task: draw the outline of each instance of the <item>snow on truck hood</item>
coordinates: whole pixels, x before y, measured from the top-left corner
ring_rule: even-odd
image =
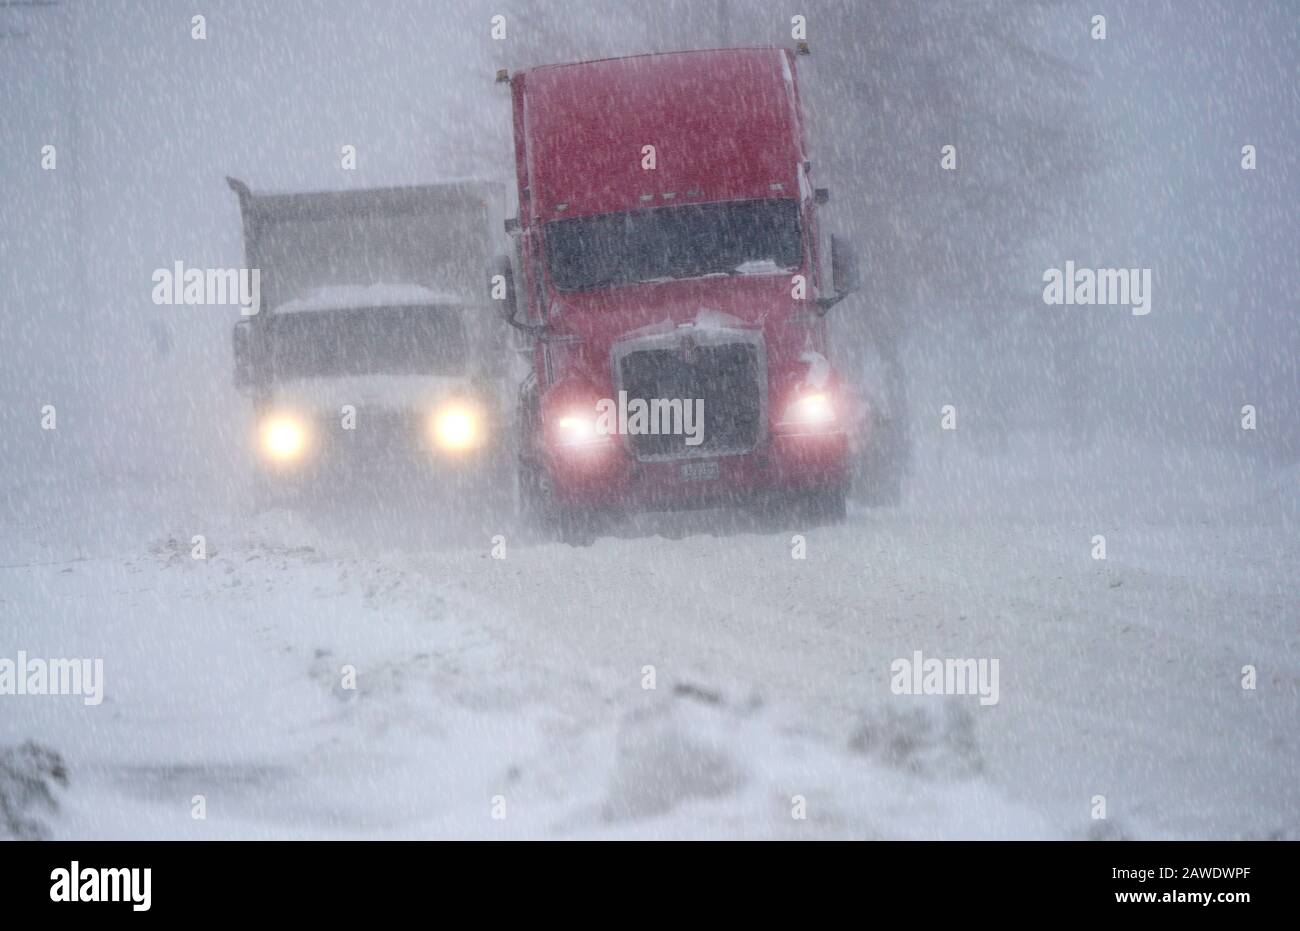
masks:
[[[314,415],[327,416],[339,415],[344,405],[351,405],[359,410],[416,411],[432,409],[439,401],[470,390],[469,378],[457,376],[406,376],[373,374],[341,377],[315,377],[283,381],[274,386],[273,396],[274,405]]]
[[[698,311],[694,319],[677,324],[672,318],[666,318],[624,333],[619,337],[619,341],[635,341],[649,337],[654,337],[683,330],[712,331],[753,328],[754,325],[734,316],[710,309],[701,307]]]

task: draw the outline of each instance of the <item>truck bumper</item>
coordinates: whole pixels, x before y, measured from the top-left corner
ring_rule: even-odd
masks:
[[[477,447],[453,451],[442,449],[430,438],[425,415],[419,412],[374,413],[362,410],[353,429],[342,429],[337,417],[298,417],[304,428],[304,447],[299,455],[279,461],[267,455],[255,426],[250,439],[252,457],[260,473],[281,484],[305,484],[320,480],[364,482],[380,478],[445,477],[465,484],[478,478],[499,480],[507,457],[504,432],[497,417],[483,420],[484,439]]]
[[[557,503],[576,508],[636,511],[675,510],[741,505],[772,495],[843,487],[848,481],[848,443],[845,433],[814,434],[772,436],[760,447],[747,453],[706,458],[679,458],[649,461],[636,461],[616,437],[601,446],[553,452],[546,457]]]

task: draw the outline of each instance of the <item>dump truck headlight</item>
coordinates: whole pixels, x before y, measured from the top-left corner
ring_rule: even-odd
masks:
[[[260,440],[262,453],[269,460],[279,463],[288,463],[301,459],[307,449],[308,437],[307,426],[303,420],[292,414],[279,413],[267,416],[262,420],[260,428]]]
[[[478,447],[482,443],[484,436],[483,418],[478,410],[468,403],[456,401],[447,403],[437,409],[433,417],[432,426],[433,438],[438,448],[450,452],[460,452]]]

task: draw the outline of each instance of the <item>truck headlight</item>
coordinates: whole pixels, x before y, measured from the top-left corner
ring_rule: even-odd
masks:
[[[789,428],[810,428],[825,427],[835,422],[836,418],[835,406],[829,393],[818,391],[797,396],[787,404],[778,426]]]
[[[595,415],[580,411],[573,411],[560,416],[556,422],[557,430],[557,439],[562,444],[570,446],[586,445],[594,442],[601,438],[597,435]]]
[[[272,462],[285,463],[292,462],[302,458],[307,448],[308,432],[305,422],[294,414],[278,413],[267,416],[260,423],[260,442],[263,455]]]
[[[478,410],[468,403],[456,401],[446,403],[435,411],[432,424],[433,439],[439,448],[449,452],[460,452],[478,447],[482,443],[484,434],[483,418]]]
[[[567,409],[554,419],[554,428],[551,432],[554,443],[565,449],[592,453],[610,448],[612,437],[600,420],[601,416],[594,412],[595,404],[585,406]]]

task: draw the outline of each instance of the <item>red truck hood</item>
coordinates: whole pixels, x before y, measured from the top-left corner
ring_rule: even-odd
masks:
[[[591,360],[607,358],[610,349],[617,341],[661,327],[667,329],[687,324],[705,327],[730,326],[763,330],[769,341],[776,335],[773,325],[798,315],[799,303],[791,298],[791,274],[783,273],[772,275],[732,275],[632,285],[586,292],[555,292],[551,318],[555,335],[577,337]],[[808,309],[816,306],[809,300]]]

